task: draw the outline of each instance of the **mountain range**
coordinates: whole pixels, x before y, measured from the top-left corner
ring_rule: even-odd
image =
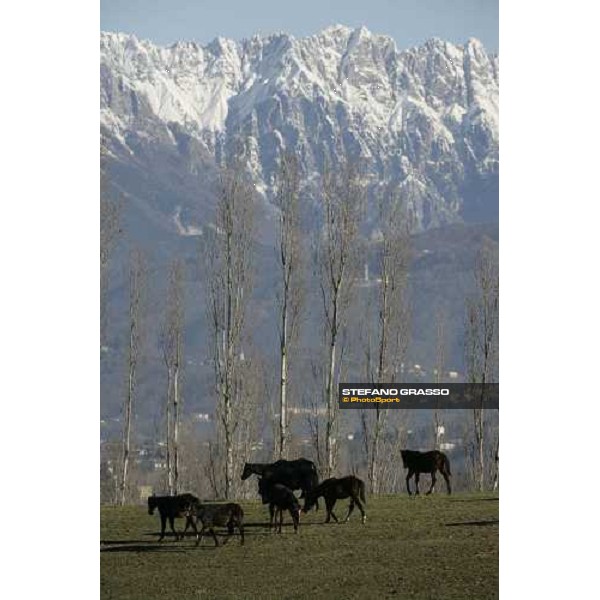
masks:
[[[170,219],[170,226],[182,233],[193,233],[205,218],[200,209],[211,203],[205,196],[199,203],[199,190],[206,189],[212,169],[222,163],[231,145],[244,139],[247,167],[259,192],[268,200],[281,151],[293,151],[300,159],[305,182],[316,182],[326,161],[334,166],[345,156],[365,159],[374,181],[392,181],[403,191],[410,205],[411,227],[415,232],[449,223],[497,219],[499,157],[498,134],[499,57],[487,53],[480,42],[472,38],[461,46],[433,38],[420,47],[399,51],[391,38],[371,33],[367,29],[332,26],[310,37],[297,39],[284,33],[237,42],[219,37],[205,47],[192,42],[161,47],[122,33],[101,33],[101,127],[111,158],[116,162],[115,183],[140,198],[149,214]]]
[[[118,247],[112,265],[110,305],[113,316],[108,353],[102,364],[103,415],[118,414],[124,363],[127,249],[132,245],[143,245],[152,257],[156,294],[149,321],[160,322],[167,265],[174,255],[183,256],[188,264],[189,297],[187,354],[197,366],[186,376],[192,390],[188,404],[193,410],[211,407],[206,399],[211,383],[210,368],[201,367],[205,327],[202,307],[195,292],[203,286],[194,265],[198,258],[195,239],[213,220],[215,179],[229,152],[243,142],[245,166],[263,205],[257,245],[261,268],[257,283],[257,329],[273,337],[272,275],[274,223],[273,184],[281,152],[291,151],[299,158],[306,202],[314,201],[325,164],[336,166],[347,157],[365,162],[370,185],[393,184],[406,201],[416,251],[411,273],[414,324],[411,360],[427,364],[434,355],[433,313],[441,302],[448,317],[449,365],[461,369],[465,298],[472,290],[471,265],[484,237],[497,243],[499,159],[498,117],[499,59],[474,38],[460,46],[434,38],[417,47],[400,50],[392,38],[336,24],[304,39],[283,33],[237,41],[219,38],[204,46],[182,41],[165,48],[125,33],[101,32],[101,132],[104,152],[107,192],[125,199],[122,218],[127,240]],[[150,351],[152,364],[142,375],[148,396],[160,407],[160,356]],[[375,231],[378,222],[372,217],[367,226]]]

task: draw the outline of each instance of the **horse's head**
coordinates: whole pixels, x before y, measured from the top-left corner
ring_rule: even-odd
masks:
[[[267,504],[270,500],[269,487],[267,483],[263,478],[259,478],[258,489],[263,504]]]
[[[307,491],[305,494],[305,501],[304,506],[301,510],[305,513],[309,512],[315,505],[317,500],[317,498],[313,491]]]
[[[403,462],[403,466],[405,469],[408,468],[407,462],[408,452],[407,450],[401,450],[400,455],[401,453],[402,460]]]
[[[252,467],[250,463],[245,463],[243,472],[241,476],[241,480],[245,480],[251,476],[253,472]]]
[[[153,494],[154,495],[148,497],[148,515],[152,515],[154,511],[157,506],[157,500],[155,495]]]
[[[298,518],[299,521],[300,517],[300,516],[303,510],[298,501],[296,500],[293,505],[291,509],[290,509],[292,514]]]

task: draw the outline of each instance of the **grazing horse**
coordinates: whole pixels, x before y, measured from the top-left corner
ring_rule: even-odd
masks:
[[[274,518],[279,512],[279,524],[278,533],[282,534],[283,514],[283,510],[288,510],[292,518],[294,527],[294,532],[298,533],[299,522],[301,509],[298,500],[292,491],[284,485],[277,483],[273,484],[263,478],[259,479],[259,491],[261,495],[263,504],[269,504],[270,520],[270,529],[273,529]]]
[[[333,507],[338,499],[350,498],[349,510],[344,522],[347,522],[356,504],[361,512],[363,525],[366,520],[366,512],[363,507],[363,503],[366,504],[365,491],[365,485],[363,481],[352,475],[341,478],[332,478],[325,480],[307,494],[303,511],[308,512],[316,502],[317,498],[322,496],[325,500],[327,515],[325,523],[330,522],[330,517],[334,518],[336,522],[340,522],[333,512]]]
[[[202,528],[197,536],[196,545],[199,545],[206,529],[212,536],[217,547],[219,545],[218,540],[214,531],[214,526],[226,526],[228,530],[228,535],[223,544],[224,545],[228,542],[236,527],[239,531],[242,545],[244,544],[244,533],[243,522],[244,514],[240,505],[235,503],[219,504],[218,503],[206,504],[198,502],[193,505],[193,513],[202,523]]]
[[[167,519],[169,520],[170,527],[174,534],[176,540],[180,537],[174,527],[174,518],[186,518],[186,523],[182,538],[190,525],[197,532],[194,519],[191,513],[191,507],[199,502],[198,498],[189,493],[173,496],[157,496],[153,495],[148,497],[148,512],[151,516],[156,508],[158,509],[161,521],[161,530],[159,542],[164,538]]]
[[[427,452],[422,452],[410,450],[401,450],[401,454],[404,468],[408,470],[406,481],[408,494],[411,495],[409,479],[415,474],[416,494],[419,495],[419,477],[420,473],[430,473],[432,478],[430,490],[425,494],[430,494],[434,489],[436,482],[435,473],[439,470],[445,480],[448,494],[451,494],[450,475],[451,477],[450,464],[448,457],[442,452],[435,450]]]
[[[302,490],[301,497],[305,497],[306,493],[318,484],[318,474],[315,466],[313,462],[303,458],[291,461],[285,460],[279,460],[274,463],[245,463],[241,479],[245,480],[254,474],[273,484],[278,483],[288,487],[291,491],[299,489]]]

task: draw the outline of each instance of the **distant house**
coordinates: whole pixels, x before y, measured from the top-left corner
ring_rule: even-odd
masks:
[[[310,415],[314,414],[321,415],[325,415],[327,411],[326,407],[319,407],[313,410],[312,408],[306,407],[290,407],[288,410],[289,413],[295,415]]]
[[[193,416],[193,420],[197,422],[210,422],[210,414],[208,413],[195,413]]]

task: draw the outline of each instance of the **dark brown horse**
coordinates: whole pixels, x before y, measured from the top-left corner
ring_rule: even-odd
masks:
[[[353,475],[341,478],[332,478],[325,480],[307,494],[303,511],[307,512],[316,504],[317,498],[322,496],[325,501],[327,513],[325,523],[329,522],[332,516],[336,522],[339,522],[333,511],[334,505],[338,499],[350,498],[350,502],[348,512],[344,522],[347,522],[356,504],[361,512],[363,525],[366,520],[366,512],[363,506],[366,502],[365,493],[365,485],[363,481]]]
[[[165,535],[166,523],[168,520],[176,540],[180,537],[174,527],[174,518],[186,518],[186,524],[184,532],[181,536],[182,538],[190,524],[196,533],[195,520],[190,508],[200,501],[190,493],[173,496],[152,496],[148,497],[148,512],[151,516],[156,508],[158,509],[161,521],[161,529],[160,536],[158,541],[162,541]]]
[[[406,481],[408,494],[411,495],[410,486],[410,479],[414,474],[416,487],[416,495],[419,495],[419,479],[420,473],[430,473],[432,478],[431,485],[427,495],[433,491],[436,483],[435,473],[439,470],[445,480],[448,494],[451,494],[450,475],[451,477],[450,464],[448,457],[442,452],[435,450],[427,452],[423,452],[410,450],[401,450],[401,454],[404,468],[408,470]]]

